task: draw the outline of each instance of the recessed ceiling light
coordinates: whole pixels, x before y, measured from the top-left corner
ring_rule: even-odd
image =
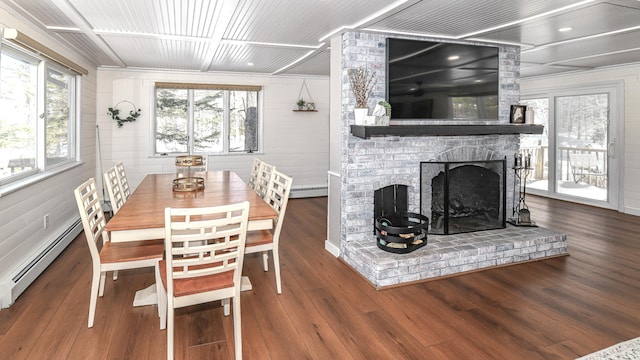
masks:
[[[247,65],[250,66],[254,66],[254,63],[252,62],[248,62]]]
[[[573,28],[571,27],[562,27],[557,30],[560,32],[565,32],[573,30]]]
[[[461,57],[457,55],[454,55],[447,58],[449,59],[447,60],[452,61],[457,60]]]

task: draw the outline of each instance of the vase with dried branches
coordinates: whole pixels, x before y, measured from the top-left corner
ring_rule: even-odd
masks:
[[[368,113],[368,109],[367,105],[369,96],[375,85],[377,80],[375,71],[371,72],[363,66],[356,69],[349,69],[348,74],[352,90],[356,100],[356,109],[354,109],[355,118],[357,125],[363,125],[366,117]]]

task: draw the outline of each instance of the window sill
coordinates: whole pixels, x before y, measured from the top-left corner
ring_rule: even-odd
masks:
[[[0,198],[23,189],[50,178],[54,176],[72,169],[80,166],[85,163],[82,161],[78,161],[73,163],[41,173],[19,180],[10,183],[2,186],[0,186]]]
[[[256,151],[252,152],[243,152],[223,153],[225,154],[219,153],[196,153],[191,155],[199,155],[211,157],[215,157],[238,156],[245,156],[264,155],[264,151]],[[147,157],[149,158],[174,158],[177,156],[181,156],[188,155],[188,153],[169,153],[165,155],[157,154],[152,154]]]

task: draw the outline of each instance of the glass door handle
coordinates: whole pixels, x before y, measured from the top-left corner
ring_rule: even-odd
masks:
[[[608,157],[613,158],[615,158],[615,139],[614,137],[608,145],[607,149],[607,153]]]

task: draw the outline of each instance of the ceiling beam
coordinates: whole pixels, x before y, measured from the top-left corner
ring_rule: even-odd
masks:
[[[107,44],[100,36],[94,33],[91,25],[87,23],[85,19],[81,16],[75,7],[66,0],[51,0],[51,2],[73,22],[82,32],[85,35],[111,59],[116,64],[126,69],[127,65],[122,60]]]
[[[200,70],[204,72],[209,70],[215,58],[225,32],[234,14],[238,7],[240,0],[226,0],[224,1],[216,1],[217,7],[218,7],[215,12],[216,16],[212,21],[215,25],[212,37],[210,38],[207,51]]]

